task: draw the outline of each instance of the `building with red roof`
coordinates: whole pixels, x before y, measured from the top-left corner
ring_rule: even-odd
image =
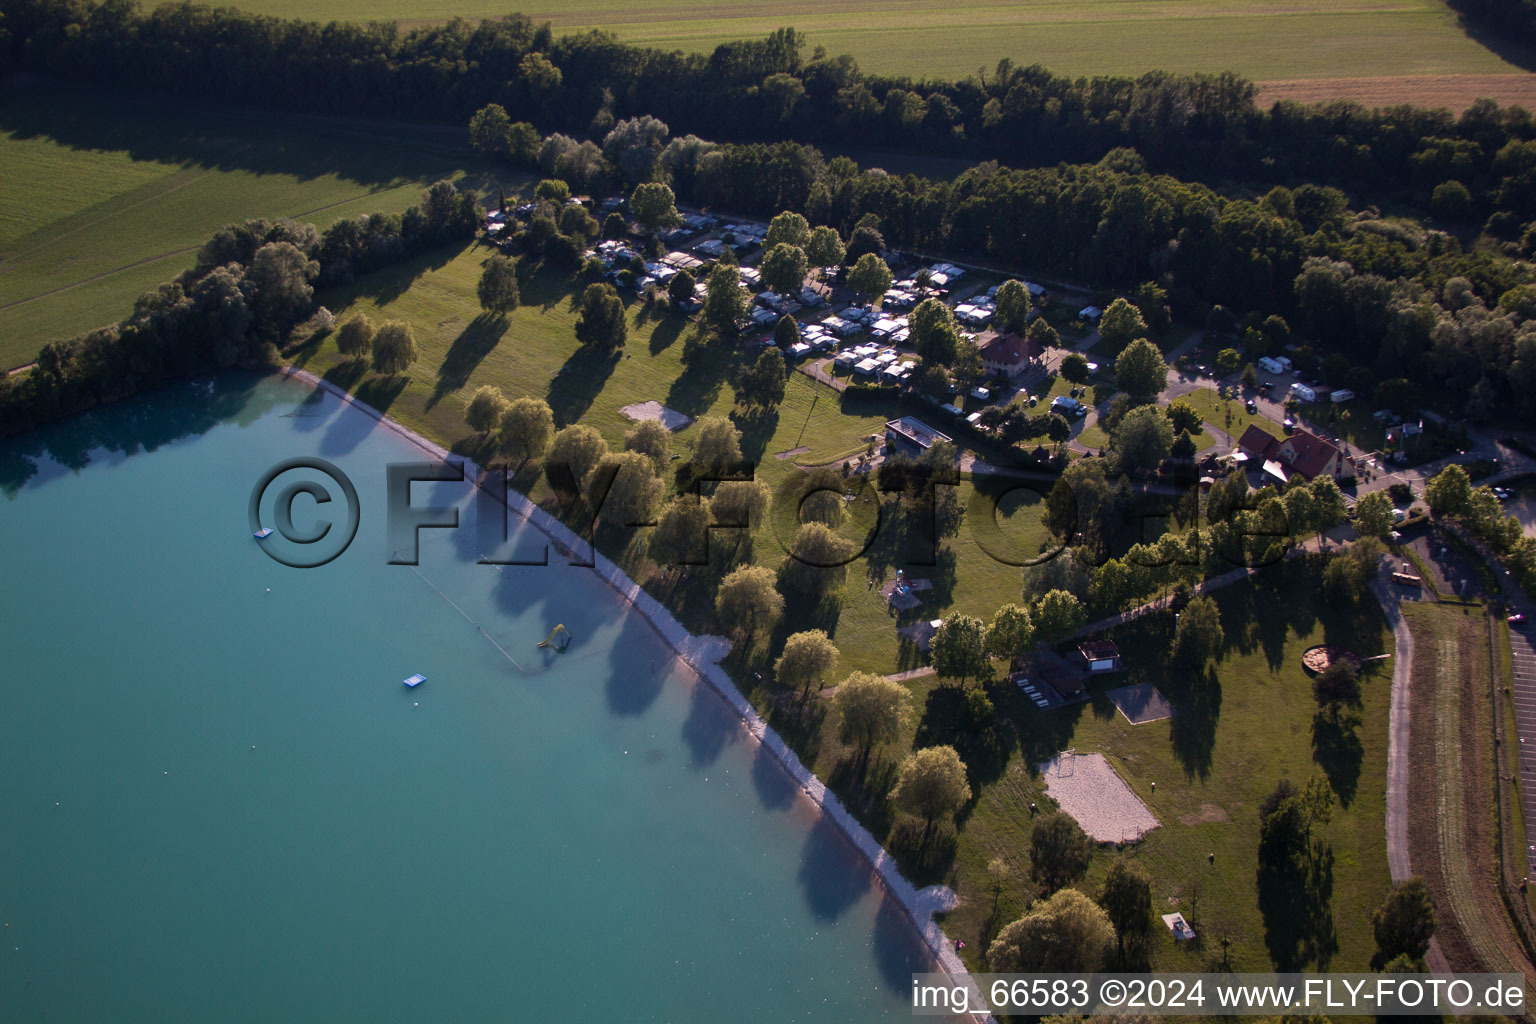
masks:
[[[1353,462],[1342,448],[1304,429],[1298,429],[1284,439],[1278,439],[1254,423],[1247,428],[1238,441],[1238,448],[1252,459],[1264,464],[1275,463],[1288,474],[1299,474],[1308,481],[1322,474],[1337,478],[1353,476],[1355,472]]]
[[[1014,377],[1043,364],[1045,350],[1037,343],[1016,333],[998,334],[994,332],[987,332],[978,337],[978,346],[983,364],[989,372]]]

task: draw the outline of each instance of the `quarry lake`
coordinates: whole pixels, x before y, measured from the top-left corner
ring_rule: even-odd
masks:
[[[369,416],[294,380],[237,374],[184,384],[0,444],[0,544],[7,581],[0,602],[0,637],[7,662],[0,698],[0,1021],[42,1021],[847,1021],[906,1016],[911,971],[929,969],[915,930],[863,861],[735,719],[606,583],[551,551],[549,567],[481,566],[474,528],[422,531],[419,566],[390,565],[384,513],[386,465],[424,459],[423,452]],[[347,551],[320,569],[291,569],[268,557],[246,523],[251,488],[272,465],[300,455],[329,460],[351,476],[361,500],[360,530]],[[466,485],[416,485],[415,505],[468,501]],[[560,622],[574,639],[564,655],[535,646]],[[314,520],[315,505],[300,497],[293,521]],[[509,547],[543,550],[531,533]]]

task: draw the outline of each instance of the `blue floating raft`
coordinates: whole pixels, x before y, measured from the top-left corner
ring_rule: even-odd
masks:
[[[405,687],[413,689],[426,681],[426,676],[419,674],[414,674],[403,681]]]
[[[260,540],[264,539],[269,536],[274,532],[272,528],[268,528],[264,527],[253,534],[253,538]]]

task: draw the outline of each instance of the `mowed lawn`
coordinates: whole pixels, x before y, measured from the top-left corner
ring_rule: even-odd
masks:
[[[1374,947],[1368,918],[1389,886],[1383,827],[1390,670],[1376,666],[1363,677],[1364,708],[1343,714],[1338,725],[1318,714],[1299,655],[1316,642],[1344,643],[1366,656],[1392,650],[1378,610],[1368,601],[1354,618],[1330,608],[1320,619],[1314,596],[1317,566],[1296,560],[1217,592],[1227,643],[1210,679],[1166,663],[1174,622],[1167,614],[1142,619],[1114,634],[1129,669],[1125,676],[1095,687],[1091,702],[1043,714],[1002,687],[990,689],[1000,706],[1008,701],[1019,727],[1019,745],[966,820],[957,863],[962,906],[945,922],[949,933],[980,946],[991,928],[1018,915],[1028,893],[1029,805],[1045,805],[1043,780],[1028,767],[1061,749],[1103,753],[1162,824],[1125,852],[1152,875],[1155,912],[1181,911],[1202,937],[1192,944],[1175,944],[1160,923],[1152,943],[1152,964],[1162,970],[1200,970],[1221,961],[1220,937],[1228,937],[1233,970],[1268,970],[1272,962],[1319,966],[1292,932],[1291,907],[1265,913],[1256,876],[1259,802],[1283,776],[1300,786],[1318,772],[1330,778],[1338,801],[1323,836],[1332,847],[1331,907],[1336,948],[1324,965],[1334,970],[1365,970]],[[1154,682],[1175,703],[1172,719],[1132,726],[1101,691],[1126,682]],[[1014,877],[1002,890],[995,915],[986,864],[997,856],[1011,865]],[[1095,894],[1114,855],[1104,848],[1081,886]]]
[[[138,98],[31,85],[16,89],[0,112],[0,175],[8,185],[0,194],[0,363],[9,368],[30,362],[42,344],[122,319],[140,294],[170,279],[193,262],[196,250],[219,226],[253,217],[294,217],[322,228],[341,218],[380,211],[397,212],[418,201],[425,185],[444,177],[463,180],[471,155],[431,137],[412,137],[411,129],[379,130],[161,103]]]
[[[1468,38],[1442,0],[1297,0],[1281,3],[1234,0],[1172,0],[1151,4],[1135,0],[968,0],[947,6],[926,0],[836,0],[825,4],[780,0],[750,5],[708,4],[681,7],[653,0],[621,5],[608,0],[532,1],[515,6],[537,21],[551,21],[557,29],[604,28],[626,41],[670,49],[706,51],[727,40],[764,36],[783,25],[793,26],[833,54],[851,53],[865,70],[892,75],[953,78],[992,68],[1004,56],[1021,65],[1037,63],[1069,75],[1134,74],[1156,69],[1179,71],[1233,70],[1258,80],[1275,80],[1467,73],[1513,73],[1521,70]],[[454,16],[499,17],[509,9],[484,0],[323,0],[244,0],[236,5],[264,13],[320,19],[442,21]]]

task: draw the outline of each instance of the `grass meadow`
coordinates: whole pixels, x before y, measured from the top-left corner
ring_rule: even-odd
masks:
[[[138,296],[190,266],[198,248],[219,226],[252,217],[295,217],[323,228],[338,219],[379,211],[397,212],[418,201],[423,187],[443,177],[463,179],[471,154],[453,144],[455,135],[431,129],[359,126],[165,103],[128,96],[96,95],[65,86],[21,85],[0,110],[0,175],[8,185],[0,194],[0,365],[12,367],[29,363],[42,344],[122,319]]]
[[[1092,701],[1043,714],[1008,685],[999,671],[984,683],[998,716],[982,731],[966,723],[964,693],[953,681],[924,676],[907,680],[914,712],[900,739],[864,765],[840,740],[826,691],[805,698],[772,682],[771,657],[789,631],[825,627],[841,651],[834,681],[852,670],[891,673],[920,666],[922,657],[895,633],[900,622],[961,612],[988,617],[1003,603],[1020,599],[1020,562],[1040,549],[1039,498],[1016,491],[993,512],[972,505],[958,535],[944,540],[930,566],[914,565],[884,532],[851,567],[836,599],[814,608],[792,606],[772,635],[733,650],[726,664],[757,706],[901,861],[919,885],[941,880],[957,888],[963,902],[945,923],[974,962],[992,935],[1039,895],[1028,876],[1029,804],[1048,806],[1035,765],[1061,748],[1104,752],[1163,825],[1126,851],[1153,877],[1156,910],[1182,910],[1203,938],[1177,948],[1163,930],[1155,931],[1146,959],[1158,968],[1198,970],[1220,961],[1222,936],[1234,969],[1261,970],[1273,963],[1364,969],[1373,949],[1368,917],[1388,885],[1382,829],[1388,677],[1379,668],[1366,677],[1364,708],[1333,721],[1316,713],[1300,651],[1325,639],[1376,655],[1389,642],[1374,604],[1322,621],[1314,600],[1317,565],[1290,561],[1218,593],[1227,637],[1220,660],[1207,675],[1174,668],[1166,656],[1172,625],[1169,615],[1146,617],[1116,633],[1130,672],[1096,687]],[[546,269],[524,274],[522,306],[504,319],[480,314],[473,289],[489,249],[476,245],[437,254],[320,296],[334,312],[409,321],[422,351],[407,377],[383,379],[340,357],[329,338],[300,347],[295,361],[347,387],[407,425],[463,452],[478,446],[461,419],[468,398],[481,383],[549,400],[559,423],[588,422],[617,447],[631,424],[620,407],[653,398],[695,416],[734,414],[759,475],[780,492],[808,466],[857,456],[895,407],[841,403],[831,390],[795,372],[777,412],[749,418],[734,409],[730,380],[749,357],[737,350],[710,345],[687,358],[691,325],[630,302],[628,344],[616,358],[598,360],[580,353],[573,334],[575,282]],[[1275,893],[1262,891],[1255,872],[1258,803],[1281,776],[1301,783],[1319,771],[1331,780],[1340,801],[1325,835],[1334,853],[1316,893],[1333,925],[1321,934],[1303,931]],[[978,793],[954,829],[925,839],[909,819],[892,816],[884,800],[900,758],[912,745],[955,742],[971,768]],[[643,529],[615,554],[694,630],[717,631],[710,603],[716,569],[684,576],[659,572],[645,561]],[[1101,692],[1126,681],[1157,683],[1179,710],[1173,719],[1131,727]],[[933,599],[900,621],[885,607],[877,586],[904,563],[910,575],[934,579]],[[771,521],[758,531],[745,557],[775,567],[783,556]],[[1094,892],[1116,853],[1102,847],[1081,886]],[[1012,868],[1011,878],[995,893],[985,866],[999,856]],[[981,515],[994,515],[998,530],[984,550],[977,538]],[[674,434],[673,452],[687,456],[692,427]],[[531,471],[517,482],[538,496],[545,490]],[[969,505],[976,489],[966,481],[959,496]]]
[[[608,0],[531,0],[514,8],[563,30],[603,28],[629,42],[667,49],[707,51],[724,41],[762,35],[791,24],[832,54],[851,53],[865,70],[894,76],[953,78],[992,68],[1004,56],[1020,64],[1040,63],[1067,75],[1133,74],[1151,70],[1192,71],[1233,70],[1260,81],[1417,75],[1514,73],[1521,69],[1466,36],[1442,0],[1294,0],[1284,3],[1231,0],[1170,0],[1154,4],[1133,0],[970,0],[947,6],[924,0],[839,0],[822,4],[783,0],[750,5],[710,4],[682,8],[656,0],[617,5]],[[244,0],[236,5],[267,14],[321,19],[440,21],[453,17],[499,17],[510,8],[482,0],[324,0],[319,4],[288,0]]]

